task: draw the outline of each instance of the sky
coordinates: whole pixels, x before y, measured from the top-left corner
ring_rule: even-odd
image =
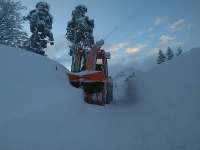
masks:
[[[114,75],[120,71],[123,67],[132,67],[139,70],[146,71],[156,66],[159,48],[165,53],[169,45],[176,55],[179,45],[182,49],[185,52],[195,47],[200,47],[200,16],[200,0],[170,0],[166,1],[160,0],[88,0],[74,0],[70,1],[66,0],[46,0],[45,2],[49,3],[50,7],[50,13],[54,16],[52,32],[54,36],[54,46],[48,46],[45,51],[49,58],[59,62],[70,69],[71,63],[71,58],[68,54],[69,50],[68,46],[68,42],[65,37],[66,32],[67,22],[71,20],[71,14],[75,7],[79,4],[85,5],[89,11],[85,14],[91,19],[94,19],[95,26],[93,32],[95,42],[104,39],[105,44],[101,47],[106,51],[111,53],[111,58],[109,61],[109,70],[110,75]],[[35,9],[35,5],[40,1],[34,0],[21,0],[22,5],[26,6],[28,8],[21,13],[26,16],[31,10]],[[28,21],[24,26],[27,32],[30,32]]]

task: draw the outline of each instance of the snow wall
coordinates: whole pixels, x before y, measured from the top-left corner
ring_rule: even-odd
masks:
[[[0,145],[0,149],[13,150],[13,149],[28,150],[41,150],[70,149],[77,150],[81,149],[85,150],[92,149],[100,150],[105,149],[124,149],[128,150],[137,149],[159,149],[167,150],[170,149],[200,149],[200,115],[200,95],[199,91],[200,87],[200,60],[198,57],[200,54],[200,49],[194,49],[156,67],[145,73],[136,77],[128,82],[124,89],[125,95],[122,99],[115,100],[109,105],[103,106],[89,105],[83,101],[82,90],[76,89],[69,84],[68,78],[65,73],[69,71],[57,62],[43,56],[26,51],[0,45]]]

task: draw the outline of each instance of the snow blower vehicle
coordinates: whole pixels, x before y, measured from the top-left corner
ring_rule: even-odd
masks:
[[[110,59],[110,53],[100,49],[104,42],[105,41],[101,40],[98,42],[92,47],[91,48],[89,52],[85,52],[84,50],[78,50],[76,51],[76,55],[73,63],[71,72],[66,74],[69,76],[70,84],[77,88],[82,88],[85,102],[92,104],[102,105],[109,104],[113,99],[113,80],[112,78],[108,76],[108,61],[106,60]]]

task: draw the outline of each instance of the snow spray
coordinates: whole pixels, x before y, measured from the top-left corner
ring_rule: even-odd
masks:
[[[133,16],[132,14],[131,16],[127,17],[121,26],[117,27],[113,27],[115,28],[112,30],[103,38],[104,40],[111,35],[124,26],[130,21],[132,20]]]

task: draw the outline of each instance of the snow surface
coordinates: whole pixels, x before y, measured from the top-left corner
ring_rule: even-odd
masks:
[[[138,76],[127,82],[127,88],[124,89],[125,95],[122,99],[118,100],[114,99],[110,105],[100,106],[87,104],[83,100],[82,89],[76,89],[69,84],[68,78],[65,73],[66,69],[58,63],[43,56],[26,51],[0,45],[0,145],[0,149],[5,150],[50,150],[61,149],[86,150],[91,149],[100,150],[104,149],[115,150],[132,150],[151,149],[155,150],[184,149],[200,149],[200,108],[200,95],[199,91],[200,87],[200,60],[198,57],[200,54],[200,49],[194,49],[181,55],[174,59],[159,65],[151,70]]]
[[[81,76],[94,73],[100,72],[102,71],[82,71],[80,72],[68,72],[71,74],[78,75],[76,76]]]

